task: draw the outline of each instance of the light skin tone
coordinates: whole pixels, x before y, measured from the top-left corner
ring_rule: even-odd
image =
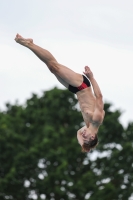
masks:
[[[91,70],[87,65],[85,69],[84,73],[89,79],[91,83],[92,87],[89,87],[82,90],[76,93],[81,110],[82,115],[85,123],[85,126],[80,129],[77,133],[77,138],[80,145],[82,146],[85,141],[87,143],[90,139],[93,140],[98,132],[99,127],[103,121],[105,112],[103,111],[104,106],[102,98],[102,94],[98,84],[95,79]],[[44,62],[50,71],[54,74],[61,84],[63,84],[67,89],[69,85],[75,86],[73,87],[78,87],[82,84],[83,80],[83,76],[81,74],[77,73],[65,66],[59,63],[58,62],[50,52],[33,43],[33,39],[26,39],[21,36],[21,35],[17,34],[15,38],[15,41],[25,47],[26,47],[32,51],[40,60]],[[92,88],[93,86],[93,90],[92,92]]]

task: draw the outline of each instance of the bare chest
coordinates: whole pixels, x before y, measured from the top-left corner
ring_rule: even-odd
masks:
[[[93,114],[92,112],[85,110],[87,111],[81,111],[84,121],[87,126],[89,126],[89,124],[90,124],[92,120]]]
[[[85,116],[86,114],[86,110],[90,112],[89,114],[92,112],[94,112],[95,106],[95,102],[96,100],[92,92],[91,88],[86,88],[88,89],[85,89],[79,92],[78,93],[77,95],[81,111]]]

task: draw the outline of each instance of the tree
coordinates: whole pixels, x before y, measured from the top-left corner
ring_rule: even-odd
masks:
[[[132,133],[133,127],[131,122],[125,131],[119,120],[121,113],[118,109],[114,112],[110,111],[111,104],[107,103],[105,105],[106,116],[104,122],[99,131],[99,145],[92,153],[86,154],[82,153],[76,138],[76,132],[83,124],[83,120],[80,112],[77,106],[77,100],[74,95],[67,90],[62,90],[55,88],[49,91],[45,91],[41,97],[39,97],[34,93],[31,98],[27,100],[25,105],[16,105],[7,104],[7,110],[3,112],[0,112],[0,160],[0,199],[3,200],[7,199],[20,200],[29,199],[64,200],[79,200],[84,199],[97,200],[95,199],[102,200],[109,199],[114,200],[127,199],[131,196],[133,179],[132,174],[132,166],[133,161],[132,154]],[[95,154],[95,160],[93,154]]]

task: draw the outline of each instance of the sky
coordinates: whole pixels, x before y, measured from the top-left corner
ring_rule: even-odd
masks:
[[[3,0],[5,1],[0,0],[0,55],[0,110],[5,110],[5,103],[9,102],[13,104],[17,101],[22,104],[34,93],[41,95],[43,91],[52,89],[55,86],[62,89],[64,88],[49,71],[46,65],[42,62],[28,49],[18,44],[14,41],[15,35],[18,33],[27,38],[33,38],[34,43],[50,51],[58,61],[60,63],[70,68],[79,73],[84,72],[84,66],[88,65],[91,68],[103,94],[104,102],[108,102],[112,104],[112,110],[119,109],[122,111],[122,115],[120,119],[121,123],[126,127],[129,121],[133,122],[133,108],[132,104],[133,100],[133,80],[132,76],[133,58],[133,0],[113,0],[109,1],[103,0],[59,0],[53,1],[55,0],[24,0],[21,2],[17,0]]]

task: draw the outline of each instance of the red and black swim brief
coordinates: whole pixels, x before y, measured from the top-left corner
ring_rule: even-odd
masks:
[[[70,85],[69,86],[68,88],[70,92],[71,91],[73,93],[77,93],[79,91],[91,86],[89,79],[88,79],[83,75],[82,74],[83,78],[83,83],[78,87],[74,87]]]

